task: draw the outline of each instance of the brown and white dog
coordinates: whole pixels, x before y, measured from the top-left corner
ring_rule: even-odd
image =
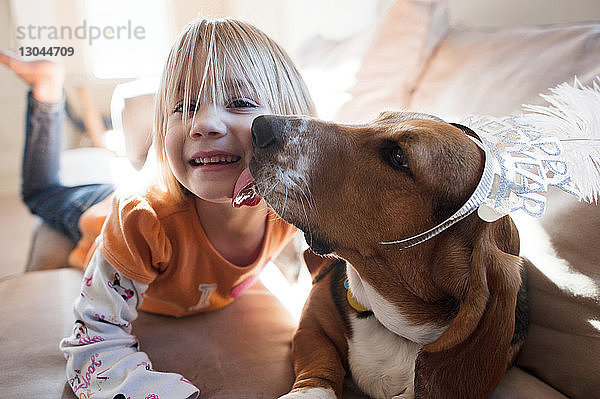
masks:
[[[467,135],[468,129],[448,124],[433,116],[409,113],[384,113],[376,120],[366,125],[343,125],[299,117],[261,116],[254,121],[252,129],[255,151],[250,167],[258,192],[281,217],[303,230],[313,252],[327,257],[304,254],[309,266],[320,266],[293,341],[293,359],[296,378],[292,391],[285,398],[341,398],[345,376],[350,375],[359,389],[373,398],[489,398],[524,341],[526,312],[521,304],[523,259],[519,257],[519,236],[509,216],[488,224],[472,214],[440,234],[420,244],[403,250],[382,243],[414,236],[443,221],[465,203],[477,185],[483,170],[484,154]]]

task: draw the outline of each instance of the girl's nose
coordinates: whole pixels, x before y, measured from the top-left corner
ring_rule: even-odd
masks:
[[[217,138],[226,134],[226,126],[221,116],[222,116],[220,111],[214,107],[205,107],[198,110],[192,118],[192,123],[189,135],[193,138]]]

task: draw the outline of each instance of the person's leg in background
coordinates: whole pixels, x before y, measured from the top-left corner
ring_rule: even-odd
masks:
[[[114,186],[107,184],[91,184],[76,186],[65,186],[61,184],[59,176],[65,110],[64,109],[63,84],[65,75],[64,66],[48,61],[24,61],[0,51],[0,62],[8,67],[32,87],[28,97],[25,145],[22,170],[22,199],[31,212],[41,217],[43,221],[76,241],[81,237],[78,226],[79,219],[82,213],[93,205],[99,202],[114,191]]]

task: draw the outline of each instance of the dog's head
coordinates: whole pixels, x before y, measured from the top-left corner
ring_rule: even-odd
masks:
[[[473,214],[426,242],[404,250],[381,243],[408,238],[428,230],[456,212],[473,193],[482,175],[485,155],[464,130],[430,115],[407,113],[384,113],[373,122],[362,125],[344,125],[301,117],[261,116],[254,121],[252,130],[255,154],[249,166],[259,193],[281,217],[304,231],[308,243],[315,253],[336,255],[349,261],[364,281],[373,286],[413,324],[432,323],[443,327],[444,332],[436,340],[425,345],[417,374],[422,384],[451,385],[477,370],[486,370],[487,375],[480,384],[494,386],[504,372],[507,359],[496,355],[493,361],[481,354],[480,345],[501,352],[510,345],[516,297],[520,282],[518,250],[518,235],[509,217],[487,224]],[[458,366],[445,367],[441,373],[435,363],[448,359],[443,353],[463,346],[451,355]],[[436,361],[430,361],[429,353],[439,354]]]
[[[253,125],[255,155],[250,167],[260,192],[271,206],[285,219],[296,225],[306,233],[308,243],[314,251],[321,254],[334,253],[341,256],[348,255],[347,251],[356,251],[367,256],[382,250],[380,242],[397,240],[415,235],[445,219],[460,207],[476,187],[483,167],[482,152],[460,129],[429,115],[406,113],[386,113],[370,124],[347,126],[305,118],[266,116],[257,118]]]

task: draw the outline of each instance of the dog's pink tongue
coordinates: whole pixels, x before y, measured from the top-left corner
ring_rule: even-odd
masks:
[[[233,193],[232,205],[237,208],[244,206],[254,206],[258,204],[262,198],[258,194],[255,189],[255,181],[248,168],[246,168],[240,175],[235,185]]]

